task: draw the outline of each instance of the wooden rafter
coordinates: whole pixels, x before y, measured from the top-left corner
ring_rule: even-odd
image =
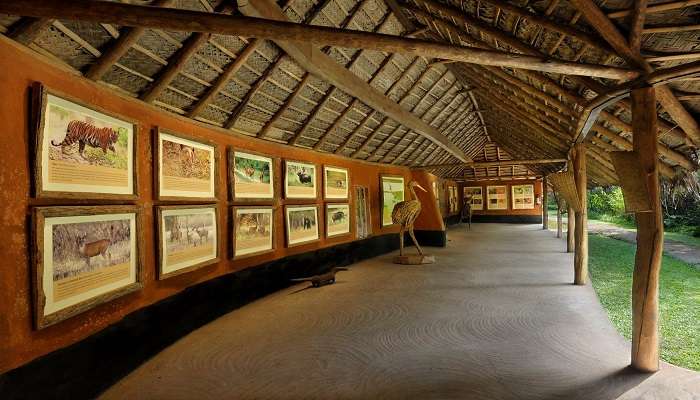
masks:
[[[22,18],[12,26],[7,34],[7,36],[27,46],[31,44],[49,28],[56,19],[48,18],[25,17]]]

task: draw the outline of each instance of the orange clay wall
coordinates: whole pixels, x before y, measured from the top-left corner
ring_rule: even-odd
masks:
[[[542,205],[537,203],[537,199],[542,199],[542,179],[519,179],[517,180],[494,180],[472,181],[468,181],[460,185],[460,202],[463,195],[463,188],[471,186],[481,186],[483,195],[484,206],[484,210],[474,210],[473,215],[528,215],[537,216],[542,214]],[[529,184],[534,185],[535,204],[534,209],[513,209],[512,198],[512,191],[511,187],[514,185],[524,185]],[[487,186],[507,186],[506,192],[508,197],[508,208],[505,210],[488,210],[487,201]]]
[[[132,312],[175,294],[192,285],[282,257],[355,240],[353,215],[351,235],[326,240],[323,230],[325,224],[321,207],[319,214],[320,241],[291,248],[285,248],[282,206],[276,210],[275,221],[275,252],[234,261],[228,259],[229,207],[236,203],[228,201],[226,168],[219,168],[217,198],[220,252],[224,261],[195,271],[161,281],[156,281],[156,258],[154,205],[173,203],[154,200],[152,130],[156,127],[212,141],[218,145],[219,160],[224,161],[227,147],[263,153],[277,158],[276,191],[282,194],[282,185],[280,160],[285,158],[313,162],[320,168],[325,164],[349,168],[350,186],[359,185],[369,188],[373,236],[398,232],[397,226],[382,228],[380,222],[379,174],[403,175],[408,184],[413,173],[405,167],[379,165],[264,141],[195,123],[119,94],[104,86],[82,78],[70,70],[0,36],[0,119],[4,128],[0,134],[0,229],[2,236],[0,253],[0,373],[13,369],[38,357],[81,340],[115,322]],[[140,208],[144,221],[144,288],[42,330],[34,330],[32,326],[32,301],[30,271],[30,214],[33,206],[63,205],[101,205],[105,204],[135,204]],[[30,87],[35,82],[41,82],[49,88],[81,101],[138,121],[137,144],[139,199],[133,202],[36,199],[32,197],[30,182],[32,178],[30,147],[33,139],[29,130],[30,108]],[[415,229],[445,230],[432,193],[421,193],[421,200],[427,205]],[[414,176],[429,191],[434,177],[420,173]],[[277,205],[310,203],[277,199]],[[313,202],[323,207],[324,201],[320,197]],[[351,190],[350,203],[353,208]]]

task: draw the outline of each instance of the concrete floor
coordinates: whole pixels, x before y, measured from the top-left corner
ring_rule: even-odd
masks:
[[[171,346],[103,394],[102,399],[559,399],[700,399],[700,374],[665,364],[660,372],[652,375],[638,374],[628,369],[630,346],[613,328],[590,286],[573,286],[572,255],[564,253],[564,243],[535,225],[474,224],[471,232],[462,227],[450,231],[448,248],[428,250],[437,256],[438,263],[425,266],[401,266],[392,264],[389,254],[354,265],[351,271],[339,273],[337,284],[309,290],[304,284],[280,291],[229,314],[196,331]]]

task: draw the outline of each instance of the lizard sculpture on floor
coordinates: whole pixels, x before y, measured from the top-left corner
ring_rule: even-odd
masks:
[[[341,271],[347,271],[349,268],[341,267],[334,267],[325,273],[309,277],[301,278],[291,279],[291,281],[300,282],[311,282],[313,287],[319,287],[325,285],[331,284],[335,282],[335,278],[336,272]]]

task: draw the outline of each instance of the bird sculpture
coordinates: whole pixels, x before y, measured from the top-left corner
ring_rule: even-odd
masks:
[[[416,187],[425,192],[428,192],[415,181],[411,181],[408,186],[413,198],[413,199],[400,202],[394,206],[391,217],[394,224],[400,224],[400,256],[403,256],[404,240],[404,234],[407,230],[421,257],[423,254],[422,250],[415,237],[413,229],[414,223],[421,211],[421,204],[414,189]]]

